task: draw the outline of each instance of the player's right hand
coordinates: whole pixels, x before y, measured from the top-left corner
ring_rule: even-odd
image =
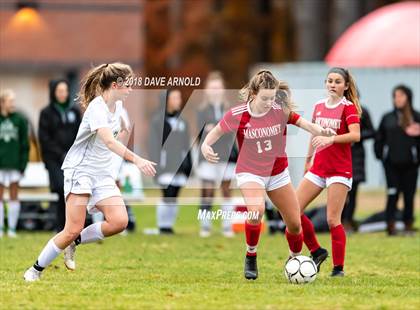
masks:
[[[156,163],[142,158],[138,158],[138,160],[136,160],[135,164],[141,172],[147,176],[155,176],[156,172],[155,166],[157,165]]]
[[[205,143],[203,143],[201,147],[201,151],[205,159],[211,163],[217,163],[219,160],[218,154],[214,152],[214,151],[211,146],[210,146]]]

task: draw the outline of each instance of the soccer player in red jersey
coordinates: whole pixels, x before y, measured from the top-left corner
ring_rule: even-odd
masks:
[[[261,221],[264,213],[266,193],[280,212],[286,224],[286,236],[290,250],[290,256],[295,256],[300,254],[303,242],[303,237],[301,227],[299,206],[294,189],[290,181],[286,151],[286,130],[287,124],[293,124],[306,130],[312,134],[329,136],[336,133],[330,129],[324,129],[320,126],[306,121],[293,111],[293,106],[290,99],[290,92],[286,83],[279,81],[268,71],[259,71],[241,91],[242,98],[246,103],[235,107],[229,110],[220,121],[207,135],[202,145],[201,150],[205,159],[212,163],[218,163],[219,157],[211,147],[224,133],[235,132],[239,148],[239,155],[236,168],[236,179],[247,206],[248,216],[245,226],[247,248],[244,273],[246,279],[257,279],[258,273],[256,255],[261,228]],[[259,216],[252,217],[252,213]]]
[[[346,239],[345,231],[341,223],[341,216],[347,195],[352,185],[352,168],[351,143],[360,141],[360,121],[361,109],[358,99],[355,82],[348,70],[336,67],[329,70],[326,81],[326,88],[328,92],[328,97],[316,103],[313,114],[313,122],[323,127],[334,129],[338,135],[329,137],[314,137],[310,146],[305,167],[306,174],[296,191],[302,214],[301,219],[304,241],[311,252],[312,257],[319,269],[320,265],[328,256],[328,251],[320,246],[315,235],[313,224],[303,212],[306,207],[320,194],[323,189],[327,187],[327,219],[331,234],[333,263],[334,267],[331,276],[344,276],[344,263]]]

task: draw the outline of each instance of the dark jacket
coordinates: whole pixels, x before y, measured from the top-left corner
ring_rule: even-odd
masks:
[[[70,103],[66,109],[62,111],[57,106],[55,95],[55,89],[62,80],[54,81],[50,84],[50,104],[42,110],[40,115],[38,137],[41,147],[41,152],[44,164],[47,166],[51,163],[57,164],[61,166],[66,154],[72,145],[76,137],[81,120],[80,110],[77,106]]]
[[[205,107],[197,112],[197,127],[199,131],[199,139],[200,143],[199,147],[201,148],[201,144],[206,136],[210,132],[205,130],[205,126],[209,124],[216,126],[225,113],[223,105],[220,106],[219,111],[215,111],[216,107],[208,103]],[[221,162],[231,162],[236,163],[238,156],[238,149],[235,142],[235,138],[236,138],[234,134],[224,134],[212,147],[214,152],[218,154]],[[205,160],[200,150],[199,161],[205,161]],[[218,118],[216,114],[221,115]]]
[[[362,107],[362,114],[360,122],[361,133],[361,137],[360,142],[354,143],[351,148],[352,154],[353,181],[358,182],[362,182],[366,180],[365,169],[365,150],[363,144],[365,140],[370,139],[375,137],[375,133],[368,110],[364,107]]]
[[[383,117],[376,135],[374,148],[376,157],[384,163],[396,165],[408,165],[419,166],[420,162],[420,137],[412,137],[406,134],[403,128],[399,125],[398,118],[399,111],[395,109],[393,111],[386,114]],[[413,115],[414,121],[420,123],[420,113],[413,110]]]
[[[25,117],[18,113],[12,113],[5,117],[0,114],[0,169],[10,169],[17,170],[23,173],[27,165],[29,154],[29,146],[28,123]]]
[[[190,150],[190,136],[188,123],[177,114],[169,115],[171,114],[157,112],[154,116],[151,122],[149,141],[149,159],[153,161],[157,162],[156,171],[156,178],[163,173],[178,173],[186,175],[188,177],[191,172],[192,166],[192,162]]]

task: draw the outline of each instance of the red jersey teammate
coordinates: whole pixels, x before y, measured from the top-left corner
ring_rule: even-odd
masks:
[[[331,137],[314,137],[310,146],[305,168],[306,173],[297,190],[297,195],[302,213],[301,220],[305,243],[311,252],[313,259],[319,268],[320,264],[328,257],[327,249],[321,248],[316,238],[313,224],[303,213],[304,209],[309,205],[312,200],[318,196],[323,189],[327,187],[327,219],[330,230],[332,242],[333,270],[330,276],[344,276],[344,263],[346,239],[345,231],[341,223],[341,216],[347,194],[352,185],[352,169],[351,144],[360,140],[360,123],[361,108],[358,100],[355,82],[348,70],[336,67],[329,70],[326,81],[326,87],[328,91],[328,97],[316,103],[313,115],[313,122],[322,126],[330,128],[336,131],[338,135]],[[315,148],[314,159],[312,155]]]
[[[286,124],[293,124],[310,132],[314,135],[324,135],[329,136],[336,133],[330,129],[324,129],[318,125],[308,122],[292,111],[292,105],[288,86],[284,82],[280,82],[268,71],[259,71],[241,91],[242,96],[246,103],[230,109],[219,123],[209,133],[202,144],[201,151],[208,162],[217,163],[218,156],[211,147],[223,134],[230,132],[236,132],[239,149],[239,155],[236,170],[236,178],[250,214],[258,214],[257,218],[248,218],[245,224],[245,229],[247,248],[244,274],[246,279],[256,279],[258,275],[256,256],[261,227],[261,220],[264,213],[265,192],[280,212],[286,224],[286,236],[290,250],[290,256],[300,255],[303,242],[300,219],[299,207],[295,192],[290,182],[287,158],[285,151],[286,141]]]

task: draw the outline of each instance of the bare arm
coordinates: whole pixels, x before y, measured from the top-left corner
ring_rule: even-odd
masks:
[[[324,128],[317,124],[312,123],[308,121],[302,117],[301,117],[297,120],[296,125],[299,127],[305,130],[310,133],[314,136],[331,136],[336,135],[335,131],[329,128]]]
[[[213,152],[214,151],[211,146],[220,139],[220,137],[224,134],[219,124],[217,124],[208,134],[202,144],[201,149],[203,155],[206,160],[212,163],[217,163],[219,159],[218,154]]]
[[[98,137],[104,142],[108,149],[120,156],[124,159],[133,163],[138,167],[140,171],[146,175],[150,176],[154,176],[156,172],[154,166],[156,163],[147,160],[140,157],[131,151],[119,141],[115,139],[110,128],[105,127],[97,129]]]
[[[341,143],[339,144],[350,143],[359,142],[360,140],[360,124],[356,123],[352,124],[351,124],[347,127],[349,128],[349,132],[345,134],[335,136],[327,137],[318,136],[313,138],[312,140],[312,144],[314,148],[326,147],[334,143]]]

